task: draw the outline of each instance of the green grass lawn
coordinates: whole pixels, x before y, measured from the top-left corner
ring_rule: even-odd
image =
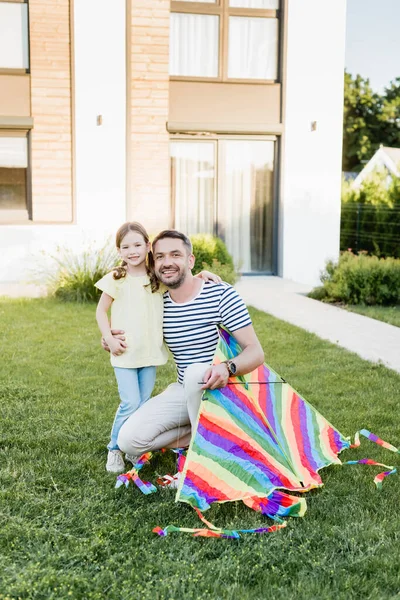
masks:
[[[395,326],[400,327],[400,306],[369,306],[353,305],[349,305],[345,307],[348,311],[354,312],[379,320],[390,324]]]
[[[152,533],[152,527],[171,524],[190,527],[200,526],[196,514],[188,505],[174,503],[174,493],[167,489],[146,498],[138,489],[114,489],[115,477],[105,473],[106,445],[118,399],[114,376],[106,354],[100,348],[93,306],[63,305],[50,300],[0,300],[2,359],[0,364],[1,428],[0,453],[0,599],[178,599],[297,599],[386,599],[398,597],[400,586],[400,478],[395,475],[385,480],[381,494],[374,488],[373,477],[380,467],[333,466],[321,472],[325,487],[307,494],[308,511],[303,519],[291,519],[286,529],[264,536],[250,535],[239,540],[193,538],[187,534],[172,534],[162,539]],[[399,405],[400,375],[368,362],[312,335],[253,309],[254,324],[266,352],[267,361],[347,436],[364,426],[395,445],[400,446]],[[268,520],[237,502],[213,506],[205,515],[217,525],[231,528],[263,526]],[[400,464],[399,457],[365,440],[360,449],[343,452],[343,460],[371,457],[387,464]],[[166,473],[174,468],[173,456],[167,452],[143,470],[143,477],[154,481],[156,473]],[[157,392],[175,377],[172,364],[158,370]]]

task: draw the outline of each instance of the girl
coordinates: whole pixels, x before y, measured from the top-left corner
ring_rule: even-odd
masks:
[[[154,272],[154,264],[148,235],[145,229],[137,222],[128,222],[120,227],[116,235],[116,248],[123,263],[96,283],[96,287],[103,292],[97,306],[96,317],[99,328],[110,349],[111,364],[114,368],[121,402],[116,413],[108,446],[107,471],[117,473],[125,471],[125,463],[117,442],[118,434],[124,422],[145,402],[150,398],[155,383],[156,367],[167,362],[168,354],[163,341],[163,292]],[[124,330],[125,343],[113,337],[110,328]],[[204,270],[199,276],[217,282],[221,279]],[[135,457],[125,456],[127,460],[134,463]],[[111,327],[107,314],[111,307]]]

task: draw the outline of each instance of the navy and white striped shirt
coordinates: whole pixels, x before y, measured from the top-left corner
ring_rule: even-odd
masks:
[[[219,338],[217,326],[221,324],[232,332],[249,325],[252,323],[247,309],[242,299],[233,287],[226,283],[216,284],[209,282],[204,282],[201,290],[195,298],[185,303],[177,303],[172,300],[168,291],[164,293],[164,304],[163,331],[165,342],[172,353],[178,370],[178,382],[183,383],[184,372],[187,366],[194,363],[202,363],[211,364]]]

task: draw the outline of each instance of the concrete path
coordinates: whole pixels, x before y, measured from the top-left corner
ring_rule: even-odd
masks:
[[[381,362],[388,367],[400,373],[400,328],[311,299],[304,296],[312,288],[276,277],[258,277],[244,276],[235,286],[247,304],[266,312],[278,318],[300,327],[353,352],[357,353],[360,357],[373,362]]]

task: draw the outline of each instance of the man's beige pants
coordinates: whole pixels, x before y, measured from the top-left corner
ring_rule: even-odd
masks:
[[[174,383],[168,386],[166,390],[160,394],[151,398],[134,413],[122,426],[118,438],[118,446],[122,451],[131,455],[139,455],[149,451],[159,450],[173,445],[180,446],[179,441],[187,441],[192,429],[196,424],[203,392],[201,388],[204,375],[209,365],[196,363],[187,367],[184,378],[184,384]]]

